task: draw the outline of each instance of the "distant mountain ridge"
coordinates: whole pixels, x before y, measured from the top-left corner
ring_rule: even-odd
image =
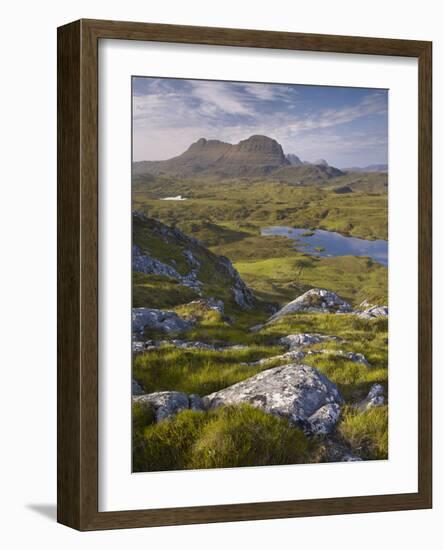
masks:
[[[373,164],[363,167],[355,167],[357,166],[344,168],[341,170],[348,172],[388,172],[388,164]]]
[[[195,142],[182,154],[169,160],[159,161],[144,161],[134,163],[134,174],[172,175],[182,177],[189,177],[199,175],[213,175],[223,177],[261,176],[266,175],[284,166],[290,166],[290,162],[286,157],[280,144],[275,140],[266,136],[254,135],[234,145],[217,140],[209,140],[202,138]]]

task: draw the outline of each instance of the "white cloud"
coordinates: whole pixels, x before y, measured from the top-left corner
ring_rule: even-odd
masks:
[[[325,157],[332,162],[357,154],[373,154],[376,161],[387,154],[386,129],[381,122],[357,136],[354,121],[364,117],[378,116],[386,113],[387,107],[384,94],[373,92],[361,97],[360,102],[340,108],[326,108],[314,110],[305,97],[300,105],[297,89],[284,85],[233,83],[202,81],[181,81],[179,87],[176,81],[157,79],[151,82],[147,93],[142,91],[133,97],[134,160],[161,160],[181,154],[193,142],[202,137],[235,143],[254,134],[264,134],[279,140],[286,152],[293,152],[306,159]]]

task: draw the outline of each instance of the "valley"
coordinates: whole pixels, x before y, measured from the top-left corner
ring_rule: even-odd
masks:
[[[295,159],[288,160],[277,142],[254,136],[238,147],[198,140],[182,158],[133,165],[133,411],[134,471],[387,459],[388,339],[388,264],[359,252],[358,244],[387,240],[387,174],[383,172],[345,172],[326,165],[297,164]],[[309,250],[300,239],[266,233],[265,228],[273,227],[302,228],[307,239],[317,229],[355,238],[356,248],[351,255],[328,255],[328,250]]]

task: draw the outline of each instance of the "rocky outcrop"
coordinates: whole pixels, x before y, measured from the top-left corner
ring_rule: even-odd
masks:
[[[360,411],[363,412],[373,408],[382,406],[386,404],[384,393],[384,387],[380,384],[373,384],[370,389],[366,398],[358,403],[354,406]]]
[[[228,258],[214,254],[201,243],[195,239],[186,235],[175,227],[170,227],[139,212],[133,212],[133,229],[134,241],[132,259],[132,265],[133,271],[147,274],[168,277],[193,290],[199,295],[208,299],[217,300],[217,293],[223,287],[223,297],[227,291],[231,293],[232,299],[241,309],[250,309],[256,304],[256,299]],[[153,250],[158,250],[163,243],[167,255],[162,255],[160,260],[150,248],[151,241]]]
[[[373,319],[383,317],[388,317],[388,307],[386,306],[382,306],[374,305],[364,310],[356,312],[356,313],[360,318],[369,319]]]
[[[306,365],[292,363],[266,370],[250,378],[202,398],[206,408],[215,408],[220,406],[246,403],[259,408],[271,414],[288,419],[292,423],[300,427],[308,434],[327,434],[331,432],[339,418],[340,412],[340,407],[344,402],[336,386],[325,376],[316,369]]]
[[[132,346],[133,353],[156,350],[164,346],[173,346],[182,349],[202,350],[221,351],[241,350],[245,349],[249,346],[243,344],[229,345],[218,345],[197,341],[188,341],[177,339],[172,339],[168,340],[157,340],[133,341]]]
[[[288,303],[270,318],[270,322],[276,321],[285,315],[289,314],[305,312],[322,313],[352,313],[352,306],[333,292],[325,289],[314,288],[306,292],[294,300]]]
[[[147,308],[132,308],[132,328],[133,334],[143,334],[145,330],[159,331],[167,333],[173,333],[183,331],[188,329],[192,326],[192,322],[185,320],[172,311],[165,311],[157,309]]]
[[[196,411],[204,411],[205,409],[203,401],[201,397],[195,394],[188,395],[182,392],[176,391],[161,391],[133,397],[133,402],[151,409],[154,411],[156,421],[159,422],[166,420],[174,416],[184,410],[190,409]]]
[[[359,353],[349,352],[342,350],[331,350],[327,349],[317,350],[311,350],[303,351],[296,348],[292,350],[280,355],[263,358],[257,361],[249,363],[244,363],[245,365],[258,366],[266,365],[277,361],[281,362],[300,361],[307,357],[314,355],[326,355],[343,357],[348,360],[357,363],[362,364],[367,367],[371,366],[363,354]]]
[[[336,336],[326,335],[321,334],[317,333],[298,333],[288,335],[279,339],[279,343],[288,347],[290,351],[295,351],[301,348],[315,344],[331,341],[342,341],[342,339]]]
[[[243,309],[251,309],[256,303],[254,295],[241,278],[239,274],[232,264],[230,260],[223,256],[219,256],[221,272],[225,272],[227,277],[232,281],[231,286],[231,292],[236,303]]]
[[[191,269],[189,273],[185,275],[180,274],[175,268],[152,257],[146,253],[142,253],[141,249],[137,246],[133,244],[132,263],[132,267],[133,271],[147,274],[151,274],[169,277],[176,279],[184,286],[186,286],[192,289],[199,294],[201,293],[202,285],[198,278],[196,269]],[[195,265],[195,261],[193,261],[191,265]],[[193,259],[192,253],[189,253],[192,257]],[[189,256],[185,257],[189,260]]]

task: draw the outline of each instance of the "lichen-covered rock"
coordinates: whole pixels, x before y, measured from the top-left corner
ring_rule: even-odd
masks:
[[[132,308],[132,325],[133,333],[143,333],[147,329],[169,333],[177,332],[187,330],[192,326],[192,322],[185,320],[174,312],[142,307],[143,308]]]
[[[339,404],[334,402],[332,403],[328,403],[319,408],[316,412],[309,417],[307,429],[310,433],[320,435],[326,435],[332,432],[340,416],[341,409]]]
[[[363,412],[375,407],[379,407],[385,405],[386,401],[384,394],[384,387],[380,384],[373,384],[370,389],[366,398],[358,403],[357,402],[356,408]]]
[[[309,434],[318,433],[327,434],[332,430],[338,418],[343,399],[334,383],[316,369],[307,365],[293,363],[266,370],[250,378],[202,398],[206,408],[214,408],[225,405],[233,405],[247,403],[277,416],[286,418]]]
[[[270,318],[270,323],[280,318],[285,315],[294,313],[303,312],[328,313],[352,313],[352,306],[333,292],[325,289],[314,288],[306,292],[294,300],[288,303]]]
[[[387,317],[388,315],[388,308],[389,307],[385,306],[374,305],[362,311],[357,312],[357,315],[361,318],[367,319],[371,319],[383,317]]]
[[[134,353],[140,353],[148,351],[155,350],[164,346],[173,346],[181,349],[204,350],[221,351],[242,350],[247,349],[247,345],[240,344],[232,345],[218,345],[197,341],[186,341],[178,339],[172,339],[168,340],[151,340],[141,341],[137,340],[132,342],[132,349]]]
[[[163,391],[161,392],[156,392],[135,397],[132,398],[134,402],[153,409],[155,416],[157,422],[170,418],[181,411],[189,408],[189,401],[188,397],[185,393],[176,391]]]
[[[191,269],[190,272],[185,275],[180,274],[174,267],[163,262],[153,257],[147,253],[143,253],[139,247],[133,244],[132,253],[132,267],[133,271],[148,274],[152,274],[170,277],[179,281],[182,285],[193,289],[196,293],[200,294],[202,285],[198,278],[198,274],[196,268]],[[193,261],[191,265],[194,266],[196,261],[192,255]],[[184,257],[188,259],[188,255]]]
[[[143,389],[140,385],[136,380],[132,379],[132,395],[142,395],[145,393]]]
[[[362,353],[349,352],[341,350],[321,350],[322,353],[333,355],[338,355],[343,357],[353,362],[361,364],[367,367],[370,367],[370,364],[366,358]],[[315,353],[314,351],[310,353]]]
[[[297,350],[304,347],[315,344],[328,341],[342,341],[339,337],[314,333],[299,333],[288,335],[279,339],[279,343],[288,347],[290,351]]]

